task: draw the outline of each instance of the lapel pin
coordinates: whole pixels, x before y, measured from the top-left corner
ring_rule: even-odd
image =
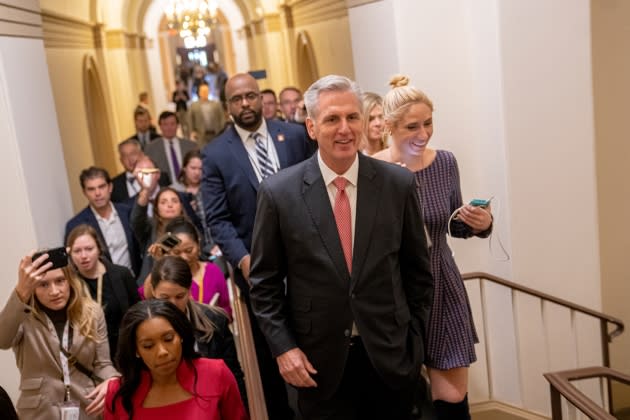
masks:
[[[280,133],[279,133],[277,137],[277,138],[279,142],[283,142],[285,141],[285,137],[284,134]]]

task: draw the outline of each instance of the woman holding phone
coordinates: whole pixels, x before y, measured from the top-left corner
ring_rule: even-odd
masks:
[[[5,306],[0,313],[0,349],[13,348],[21,378],[20,393],[16,408],[21,419],[59,419],[62,412],[73,414],[82,419],[101,414],[109,380],[118,374],[110,361],[105,319],[101,308],[91,298],[72,268],[58,258],[51,262],[45,253],[34,260],[29,254],[21,259],[18,270],[18,281]]]
[[[200,236],[195,226],[189,221],[182,217],[177,217],[166,225],[165,230],[177,240],[171,247],[163,242],[152,245],[149,251],[156,260],[165,255],[179,256],[187,262],[192,273],[192,281],[190,289],[191,296],[194,301],[205,304],[215,304],[223,309],[231,320],[232,316],[232,310],[226,280],[220,268],[212,262],[200,261],[200,251],[201,245]],[[145,287],[150,286],[150,282],[148,278]]]
[[[454,155],[447,151],[429,148],[428,144],[433,134],[433,103],[424,93],[408,85],[409,79],[405,76],[394,76],[390,82],[392,89],[384,96],[383,109],[387,133],[390,137],[390,147],[378,153],[374,157],[404,166],[415,174],[417,194],[420,202],[424,220],[432,245],[430,249],[431,268],[434,279],[434,295],[426,339],[427,346],[425,362],[430,377],[432,397],[438,420],[470,419],[467,397],[468,377],[468,366],[476,360],[474,344],[478,341],[464,284],[446,239],[447,233],[459,238],[488,237],[492,228],[492,216],[489,209],[462,204],[458,165]]]

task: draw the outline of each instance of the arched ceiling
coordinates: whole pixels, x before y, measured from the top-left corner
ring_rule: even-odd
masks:
[[[131,33],[153,33],[155,26],[160,20],[156,18],[157,10],[161,12],[170,0],[90,0],[89,12],[92,21],[105,23],[108,28],[115,29],[122,29]],[[284,4],[286,0],[218,0],[219,7],[227,18],[232,28],[238,28],[267,14],[277,13],[279,7]]]
[[[163,16],[163,11],[171,0],[128,0],[131,2],[141,3],[133,26],[141,29],[136,32],[144,33],[149,37],[156,37],[160,22]],[[218,0],[219,8],[228,21],[231,28],[239,28],[245,25],[250,20],[243,14],[243,10],[238,6],[237,2],[241,2],[243,0]]]

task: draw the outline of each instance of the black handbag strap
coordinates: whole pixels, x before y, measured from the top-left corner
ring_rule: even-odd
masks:
[[[97,385],[105,381],[103,379],[87,368],[83,365],[73,356],[60,345],[61,352],[68,358],[68,363],[72,366],[76,367],[76,369],[85,375],[93,381],[95,385]]]

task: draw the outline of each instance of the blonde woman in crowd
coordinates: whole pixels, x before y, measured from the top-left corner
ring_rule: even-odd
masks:
[[[33,260],[30,254],[22,258],[19,265],[17,284],[0,315],[0,349],[13,348],[21,378],[17,409],[20,419],[60,419],[62,410],[69,411],[81,419],[101,414],[109,380],[117,374],[110,360],[105,318],[102,309],[91,298],[70,265],[53,269],[46,253]]]
[[[371,156],[378,152],[384,150],[387,146],[386,140],[384,136],[384,125],[382,103],[382,98],[378,94],[370,92],[365,92],[362,97],[364,114],[363,127],[364,137],[361,145],[361,149],[364,154]]]
[[[408,86],[409,79],[404,76],[394,76],[390,82],[392,89],[384,96],[383,111],[387,132],[390,137],[390,147],[374,157],[403,165],[415,174],[418,196],[427,230],[432,243],[430,251],[431,267],[435,283],[434,297],[427,334],[427,346],[426,363],[431,384],[431,391],[437,418],[451,420],[470,419],[467,397],[468,379],[468,366],[476,360],[474,344],[478,341],[467,295],[460,273],[456,265],[446,239],[450,221],[450,234],[455,237],[466,238],[473,236],[486,237],[490,234],[492,226],[492,216],[489,209],[462,204],[458,166],[454,155],[447,151],[429,148],[428,144],[433,133],[433,104],[425,94],[412,86]],[[457,215],[451,219],[451,214],[456,211]]]

